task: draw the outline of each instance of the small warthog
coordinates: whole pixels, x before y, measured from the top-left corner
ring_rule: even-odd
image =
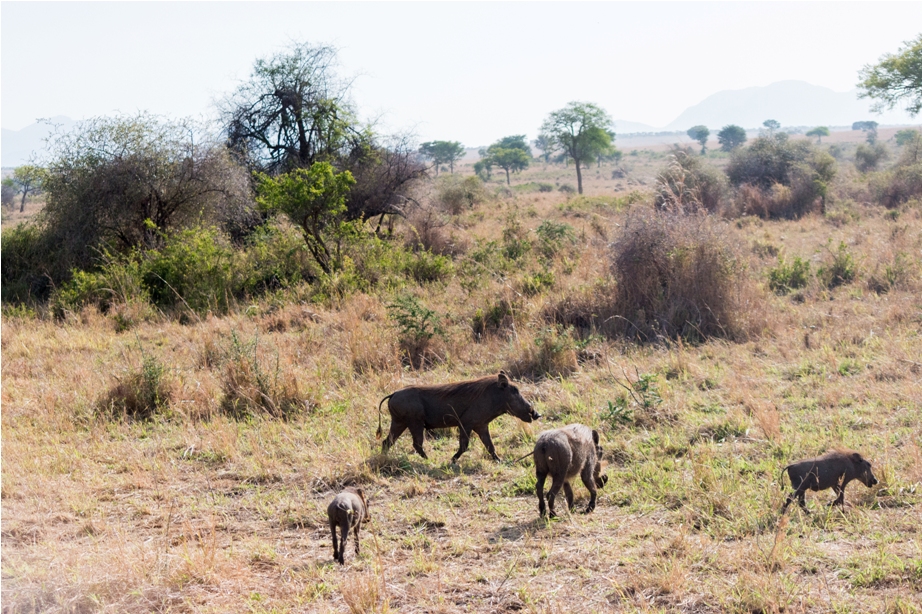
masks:
[[[782,470],[787,472],[794,491],[788,497],[781,511],[782,515],[796,497],[802,509],[806,510],[804,493],[808,490],[818,491],[833,488],[838,497],[830,505],[842,505],[844,501],[844,490],[849,482],[856,479],[869,488],[879,483],[871,469],[871,463],[864,459],[860,453],[848,450],[833,450],[817,458],[804,460],[789,465]]]
[[[359,488],[348,488],[336,496],[327,508],[329,523],[332,535],[334,559],[344,565],[344,555],[348,534],[350,527],[354,530],[355,548],[355,554],[359,555],[359,545],[360,529],[363,522],[370,519],[367,502],[363,490]],[[338,544],[336,527],[340,527],[341,540]]]
[[[590,500],[585,512],[589,513],[595,509],[598,488],[604,487],[609,477],[602,474],[606,464],[601,458],[602,452],[599,442],[598,432],[580,424],[572,424],[561,428],[542,432],[537,439],[533,453],[537,480],[536,493],[539,500],[539,511],[542,517],[546,514],[544,495],[543,491],[546,478],[550,473],[552,480],[552,485],[547,494],[547,505],[552,518],[556,516],[554,508],[555,497],[563,487],[566,496],[568,508],[572,510],[574,501],[570,480],[578,475],[590,493]]]
[[[454,463],[468,448],[471,431],[477,434],[495,461],[499,461],[489,431],[489,422],[505,413],[515,416],[526,423],[541,418],[521,395],[517,387],[511,384],[505,372],[501,371],[498,375],[475,380],[434,386],[413,386],[402,389],[383,398],[379,404],[379,424],[377,436],[382,437],[381,406],[388,399],[388,410],[392,419],[390,430],[383,443],[382,452],[386,452],[408,427],[413,439],[414,450],[423,458],[427,458],[423,445],[425,430],[450,427],[459,427],[460,448],[452,458]]]

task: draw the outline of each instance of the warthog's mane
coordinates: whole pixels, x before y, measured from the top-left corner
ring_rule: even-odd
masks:
[[[419,387],[425,392],[439,397],[444,399],[461,397],[471,399],[476,398],[486,393],[488,389],[498,385],[498,380],[496,376],[489,376],[474,380]]]

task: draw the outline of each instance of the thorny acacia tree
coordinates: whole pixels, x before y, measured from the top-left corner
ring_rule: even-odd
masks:
[[[479,152],[482,157],[480,166],[488,171],[494,166],[501,168],[506,172],[507,185],[511,185],[510,180],[510,173],[519,172],[528,167],[531,159],[531,150],[527,143],[524,135],[515,135],[502,138],[485,149]]]
[[[867,65],[859,73],[861,80],[858,85],[861,92],[858,97],[876,99],[871,109],[877,112],[881,112],[886,109],[892,109],[899,101],[907,100],[907,110],[912,117],[922,111],[922,33],[913,40],[906,42],[897,54],[885,54],[876,65]]]
[[[336,160],[363,144],[369,135],[357,128],[347,96],[349,84],[336,77],[336,50],[331,47],[296,44],[286,51],[270,57],[257,59],[249,79],[224,101],[222,107],[229,146],[254,170],[274,175],[309,166],[315,162]]]
[[[20,207],[20,213],[24,212],[25,204],[26,200],[29,195],[36,195],[41,193],[43,179],[45,172],[43,168],[33,165],[23,165],[16,168],[13,173],[12,180],[13,186],[21,196]]]
[[[399,212],[409,189],[427,171],[405,136],[382,140],[375,136],[370,127],[360,126],[348,97],[350,83],[337,76],[336,51],[333,47],[297,43],[281,53],[256,60],[249,80],[243,83],[221,104],[228,146],[250,169],[272,176],[309,168],[317,162],[327,162],[337,171],[349,170],[357,182],[345,197],[346,219],[358,219]]]
[[[447,164],[452,175],[454,162],[461,160],[465,153],[465,148],[460,142],[448,141],[431,141],[420,144],[419,153],[424,157],[433,161],[437,177],[441,165]]]
[[[561,150],[574,161],[577,175],[578,193],[583,193],[581,168],[585,161],[594,159],[598,152],[611,147],[613,123],[608,113],[595,104],[582,102],[571,102],[565,107],[551,113],[541,126],[540,133],[554,149]]]
[[[726,152],[730,152],[743,145],[747,140],[746,130],[737,125],[730,124],[723,127],[717,134],[717,138],[722,150]]]

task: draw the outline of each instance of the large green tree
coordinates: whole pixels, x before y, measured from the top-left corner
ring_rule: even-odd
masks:
[[[722,150],[726,152],[731,152],[746,143],[747,137],[746,130],[739,126],[730,124],[723,127],[717,134],[717,138]]]
[[[581,195],[583,191],[581,168],[583,164],[594,159],[598,153],[610,147],[612,143],[613,122],[607,112],[595,104],[583,102],[571,102],[563,108],[550,113],[540,128],[540,133],[554,150],[560,150],[569,158],[573,159],[577,175],[578,191]]]
[[[698,142],[701,146],[701,155],[706,154],[706,146],[710,131],[705,125],[696,125],[687,130],[687,135],[692,139]]]
[[[859,98],[871,98],[875,100],[871,109],[879,113],[886,109],[891,109],[898,103],[904,100],[907,104],[907,110],[913,117],[922,110],[922,33],[913,40],[905,42],[903,47],[895,54],[885,54],[876,65],[865,65],[858,75],[862,79],[858,84],[860,91]]]
[[[448,141],[431,141],[420,144],[419,153],[426,158],[432,160],[436,171],[436,176],[438,176],[439,170],[442,165],[448,165],[452,175],[454,163],[462,159],[465,153],[465,148],[460,142]]]
[[[506,172],[507,184],[511,186],[510,173],[519,172],[528,167],[531,159],[531,149],[526,141],[525,135],[515,135],[505,137],[492,144],[485,150],[480,151],[482,158],[480,167],[490,169],[494,166],[501,168]]]

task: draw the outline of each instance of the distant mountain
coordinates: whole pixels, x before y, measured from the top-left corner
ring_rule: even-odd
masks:
[[[0,167],[15,167],[29,162],[33,155],[39,156],[43,153],[45,145],[44,141],[54,129],[54,125],[60,125],[62,129],[66,131],[77,122],[65,116],[56,116],[48,120],[48,122],[36,123],[19,130],[2,129],[0,136],[0,146],[2,150],[0,154]]]
[[[662,131],[662,129],[651,126],[647,124],[625,120],[614,120],[616,134],[624,134],[645,133]]]
[[[695,125],[705,125],[714,130],[728,124],[735,124],[747,128],[758,128],[766,119],[776,119],[783,126],[850,126],[854,121],[873,120],[881,124],[916,124],[904,111],[898,109],[879,115],[870,112],[870,100],[857,98],[857,90],[840,93],[827,88],[800,81],[791,80],[773,83],[768,86],[722,91],[708,97],[698,104],[688,108],[665,128],[671,130],[686,130]]]

